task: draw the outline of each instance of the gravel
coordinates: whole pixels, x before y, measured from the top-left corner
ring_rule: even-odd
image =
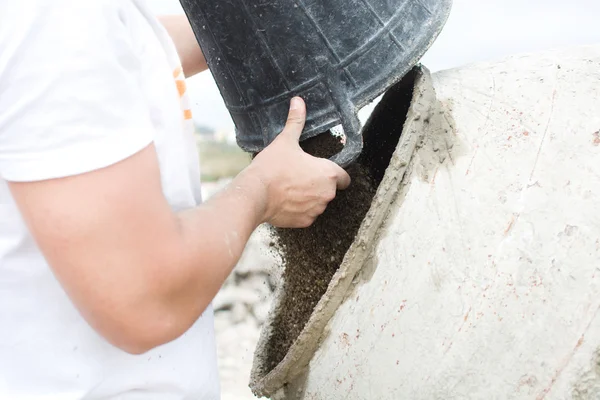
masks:
[[[222,400],[240,400],[255,399],[248,386],[255,348],[259,337],[261,326],[264,322],[270,309],[273,289],[279,276],[276,266],[278,261],[270,246],[271,238],[267,228],[261,226],[252,236],[238,265],[227,280],[214,300],[213,305],[215,312],[215,326],[221,384]]]

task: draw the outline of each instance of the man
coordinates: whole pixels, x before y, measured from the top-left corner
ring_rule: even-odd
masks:
[[[216,399],[219,395],[211,301],[238,260],[251,232],[264,221],[283,228],[309,226],[339,190],[349,186],[349,176],[333,163],[304,154],[297,143],[306,117],[302,99],[292,99],[288,123],[276,141],[267,148],[222,192],[201,206],[198,165],[184,78],[207,68],[185,17],[171,17],[156,21],[141,0],[0,0],[0,399]]]

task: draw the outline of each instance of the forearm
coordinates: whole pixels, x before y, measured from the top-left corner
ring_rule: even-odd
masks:
[[[137,275],[122,283],[121,287],[113,288],[113,297],[129,292],[131,308],[124,308],[120,323],[98,327],[117,345],[135,353],[143,352],[158,345],[171,341],[187,331],[206,309],[238,261],[251,234],[262,221],[264,212],[262,208],[263,200],[258,189],[260,183],[243,173],[220,193],[199,207],[177,213],[175,217],[176,224],[167,236],[153,246],[138,250],[152,254],[150,264],[122,265],[132,271],[137,270]],[[137,283],[141,290],[136,293],[130,290]],[[143,332],[153,332],[145,339]],[[133,314],[138,321],[131,320]],[[115,329],[111,333],[106,329]]]
[[[139,353],[174,339],[185,332],[204,311],[239,258],[250,234],[264,218],[263,208],[265,200],[260,182],[244,172],[224,191],[199,207],[175,214],[163,196],[155,150],[151,146],[114,166],[82,175],[27,184],[11,183],[10,187],[34,236],[58,279],[88,322],[111,343],[130,352]]]
[[[276,226],[297,228],[309,226],[335,195],[336,187],[343,189],[349,185],[351,179],[342,169],[330,161],[313,157],[303,152],[298,143],[304,123],[305,107],[301,99],[294,99],[285,130],[223,191],[201,206],[178,213],[174,212],[163,192],[158,159],[153,144],[114,165],[78,175],[33,182],[9,182],[9,187],[25,221],[52,270],[76,307],[95,330],[116,346],[132,353],[140,353],[175,339],[185,332],[202,314],[240,257],[250,235],[261,222],[268,222]]]
[[[166,308],[165,312],[178,314],[183,331],[196,320],[212,300],[239,259],[251,234],[263,220],[265,200],[262,196],[260,188],[262,184],[249,174],[242,173],[229,186],[199,207],[181,212],[177,214],[179,228],[176,238],[179,248],[177,262],[170,268],[163,268],[164,291],[161,295],[162,301]]]
[[[201,50],[190,25],[185,15],[169,15],[167,16],[160,16],[159,19],[171,37],[175,45],[182,64],[183,71],[186,77],[192,76],[207,69],[208,67],[204,56]]]

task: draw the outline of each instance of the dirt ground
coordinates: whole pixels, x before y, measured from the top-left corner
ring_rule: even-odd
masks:
[[[270,308],[273,288],[278,275],[274,269],[277,260],[270,249],[269,244],[271,239],[266,228],[261,227],[251,238],[240,262],[225,284],[213,303],[215,310],[215,326],[222,395],[222,400],[241,400],[256,399],[248,387],[254,353],[259,336],[261,326],[265,319]]]

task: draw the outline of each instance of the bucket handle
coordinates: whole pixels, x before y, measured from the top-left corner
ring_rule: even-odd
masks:
[[[343,168],[345,168],[354,162],[360,155],[363,148],[363,142],[361,132],[361,124],[356,114],[352,113],[346,114],[341,114],[342,126],[346,139],[345,145],[341,152],[340,152],[329,159]]]
[[[343,90],[344,84],[341,78],[342,71],[334,69],[330,64],[326,63],[327,67],[323,71],[330,96],[334,103],[340,116],[341,123],[346,139],[343,150],[329,159],[343,168],[347,167],[355,161],[361,153],[363,148],[362,127],[361,123],[357,115],[357,111],[347,92]]]

